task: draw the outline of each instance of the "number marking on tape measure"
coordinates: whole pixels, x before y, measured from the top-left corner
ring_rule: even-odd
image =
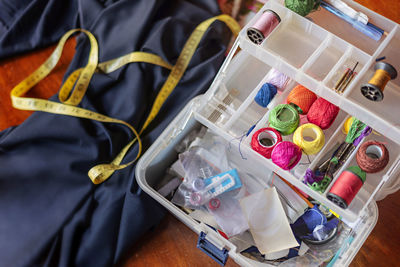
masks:
[[[88,175],[94,184],[98,184],[103,182],[107,179],[117,170],[122,169],[132,164],[140,157],[142,149],[142,144],[140,139],[140,135],[156,117],[165,101],[177,85],[184,73],[195,51],[208,27],[216,20],[222,20],[236,36],[241,29],[234,19],[227,15],[221,15],[202,22],[193,32],[186,43],[175,65],[171,66],[160,57],[156,55],[144,52],[133,52],[115,59],[98,63],[98,46],[97,41],[91,33],[83,29],[74,29],[67,32],[60,40],[56,48],[50,56],[39,68],[13,88],[10,94],[13,106],[18,109],[24,110],[41,111],[50,113],[82,118],[108,123],[116,123],[124,125],[130,129],[135,136],[119,153],[110,164],[100,164],[93,167],[89,170]],[[82,108],[76,106],[80,103],[84,96],[94,72],[110,73],[125,65],[134,62],[142,62],[154,64],[171,70],[170,74],[161,89],[154,102],[151,110],[146,120],[139,133],[135,129],[132,125],[124,121]],[[88,36],[91,47],[88,60],[87,65],[72,72],[61,87],[59,94],[60,103],[42,99],[21,97],[49,74],[57,64],[61,56],[66,40],[77,32],[83,32]],[[138,151],[135,159],[125,164],[120,164],[129,150],[138,141]]]

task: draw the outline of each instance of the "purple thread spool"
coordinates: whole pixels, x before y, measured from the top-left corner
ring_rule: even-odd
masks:
[[[256,44],[261,44],[264,39],[268,36],[281,21],[281,20],[278,14],[273,11],[268,9],[264,11],[264,12],[261,16],[255,23],[253,26],[248,28],[247,31],[247,35],[252,42]]]

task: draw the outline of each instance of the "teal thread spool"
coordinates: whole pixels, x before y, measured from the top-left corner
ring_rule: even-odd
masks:
[[[306,16],[313,11],[318,9],[320,2],[319,0],[285,0],[285,6],[298,14],[302,16]]]
[[[269,119],[270,127],[271,127],[277,130],[283,135],[289,135],[295,131],[299,125],[300,119],[299,115],[296,109],[292,106],[288,104],[281,104],[276,106],[276,107],[272,109],[269,115]]]

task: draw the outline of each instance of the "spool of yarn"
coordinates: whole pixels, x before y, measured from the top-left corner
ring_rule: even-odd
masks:
[[[277,144],[272,151],[271,156],[272,161],[278,166],[285,170],[289,170],[296,166],[300,160],[302,155],[302,153],[301,148],[296,145],[295,144],[288,141],[284,141]]]
[[[280,22],[281,20],[278,14],[271,10],[265,10],[263,14],[261,16],[255,23],[255,24],[247,29],[247,35],[250,40],[254,43],[257,44],[261,44],[264,39],[271,33]]]
[[[322,98],[319,98],[314,102],[310,108],[308,113],[307,116],[308,121],[318,126],[323,130],[327,129],[332,125],[336,118],[340,110],[338,107],[332,104],[326,100]]]
[[[268,127],[269,128],[262,128],[255,132],[252,137],[251,143],[251,147],[257,152],[265,157],[269,159],[271,158],[271,153],[273,149],[276,145],[282,141],[282,138],[280,133],[276,130],[272,128]]]
[[[281,104],[276,106],[276,107],[272,109],[269,115],[269,119],[270,127],[271,127],[277,130],[283,135],[288,135],[294,132],[296,129],[298,125],[300,120],[299,115],[297,111],[293,106],[286,104]]]
[[[352,124],[354,120],[354,117],[351,117],[347,118],[343,125],[342,130],[342,132],[346,135],[347,135]]]
[[[366,179],[366,173],[357,166],[351,166],[346,170],[341,173],[328,193],[327,196],[328,199],[342,208],[345,209],[347,208],[355,197],[359,190],[360,190]]]
[[[305,87],[301,85],[297,85],[289,94],[287,98],[287,103],[292,105],[296,108],[300,115],[301,114],[307,114],[309,110],[312,105],[317,99],[317,95]]]
[[[271,70],[268,75],[267,82],[276,86],[279,91],[283,91],[287,84],[289,80],[289,77],[283,73],[280,72],[275,69],[271,69]]]
[[[297,128],[293,136],[293,142],[301,148],[305,154],[310,155],[317,154],[323,147],[325,143],[325,136],[321,128],[314,124],[308,123]]]
[[[268,83],[266,83],[262,85],[254,99],[256,103],[265,108],[266,108],[271,101],[273,99],[277,92],[277,89],[275,85]]]
[[[397,76],[397,72],[395,68],[391,65],[387,63],[383,62],[376,63],[374,68],[375,72],[373,76],[368,83],[363,85],[361,88],[361,93],[368,99],[372,101],[382,101],[384,96],[383,92],[387,84],[391,79],[395,79]]]
[[[318,0],[285,0],[285,6],[298,14],[302,16],[306,16],[310,13],[315,10],[319,7],[320,1]]]
[[[375,173],[380,171],[384,169],[387,165],[389,161],[389,153],[387,149],[383,143],[374,140],[370,140],[362,144],[357,152],[356,157],[357,163],[361,169],[367,173]]]

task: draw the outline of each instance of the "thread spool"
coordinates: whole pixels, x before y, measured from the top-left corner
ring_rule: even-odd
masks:
[[[190,203],[195,206],[200,206],[203,201],[203,197],[200,193],[196,192],[192,192],[190,195],[189,200]]]
[[[209,201],[208,205],[210,210],[216,210],[220,207],[221,203],[219,199],[217,198],[213,198]]]
[[[387,165],[389,161],[389,153],[387,149],[383,143],[374,140],[370,140],[362,144],[357,152],[356,157],[357,163],[361,169],[367,173],[375,173],[380,171],[384,169]]]
[[[205,184],[204,179],[200,178],[197,178],[193,180],[192,184],[192,188],[197,191],[201,191],[205,188]]]
[[[285,0],[285,6],[298,14],[302,16],[306,16],[313,11],[318,9],[320,2],[319,0]]]
[[[289,80],[289,77],[283,73],[280,72],[275,69],[271,69],[271,70],[268,75],[267,82],[276,86],[279,91],[283,91],[287,84]]]
[[[289,94],[287,98],[287,103],[293,105],[299,113],[300,114],[307,114],[309,110],[312,105],[317,99],[317,95],[305,87],[301,85],[297,85]]]
[[[297,111],[293,106],[286,104],[281,104],[276,106],[276,107],[272,109],[269,115],[269,119],[270,127],[271,127],[277,130],[283,135],[288,135],[294,132],[296,129],[300,121],[299,115]]]
[[[328,193],[327,196],[328,199],[342,208],[345,209],[347,208],[355,197],[359,190],[360,190],[366,179],[366,173],[359,168],[361,167],[355,166],[350,166],[347,170],[343,171],[337,179]]]
[[[361,93],[368,99],[372,101],[382,101],[384,96],[383,92],[387,84],[391,79],[395,79],[397,76],[397,72],[395,68],[391,65],[387,63],[383,62],[377,62],[374,67],[375,73],[368,83],[363,85],[361,88]]]
[[[354,117],[351,117],[347,118],[343,125],[342,130],[342,132],[346,135],[347,135],[352,124],[354,120]]]
[[[281,20],[278,14],[273,11],[268,9],[264,11],[260,18],[255,22],[255,24],[247,29],[247,35],[250,40],[254,43],[257,44],[261,44],[264,39],[270,34],[281,21]]]
[[[271,156],[272,161],[278,166],[285,170],[289,170],[296,166],[300,160],[302,155],[302,153],[301,148],[296,145],[295,144],[288,141],[284,141],[277,144],[272,151]]]
[[[308,123],[297,128],[293,136],[293,143],[297,145],[302,149],[305,154],[309,155],[313,155],[318,153],[323,147],[325,143],[325,136],[321,128],[314,124]]]
[[[312,105],[307,115],[307,118],[309,122],[314,124],[318,126],[323,130],[327,129],[332,125],[336,118],[340,110],[339,108],[326,100],[322,98],[318,98]]]
[[[273,149],[276,145],[282,141],[282,138],[280,133],[276,130],[272,128],[268,127],[269,128],[263,128],[255,132],[252,137],[251,143],[251,147],[257,152],[263,156],[269,159],[271,158],[271,153]]]
[[[275,85],[268,83],[264,83],[258,92],[254,99],[256,103],[260,105],[262,107],[266,108],[271,101],[273,99],[277,92],[277,88]]]

